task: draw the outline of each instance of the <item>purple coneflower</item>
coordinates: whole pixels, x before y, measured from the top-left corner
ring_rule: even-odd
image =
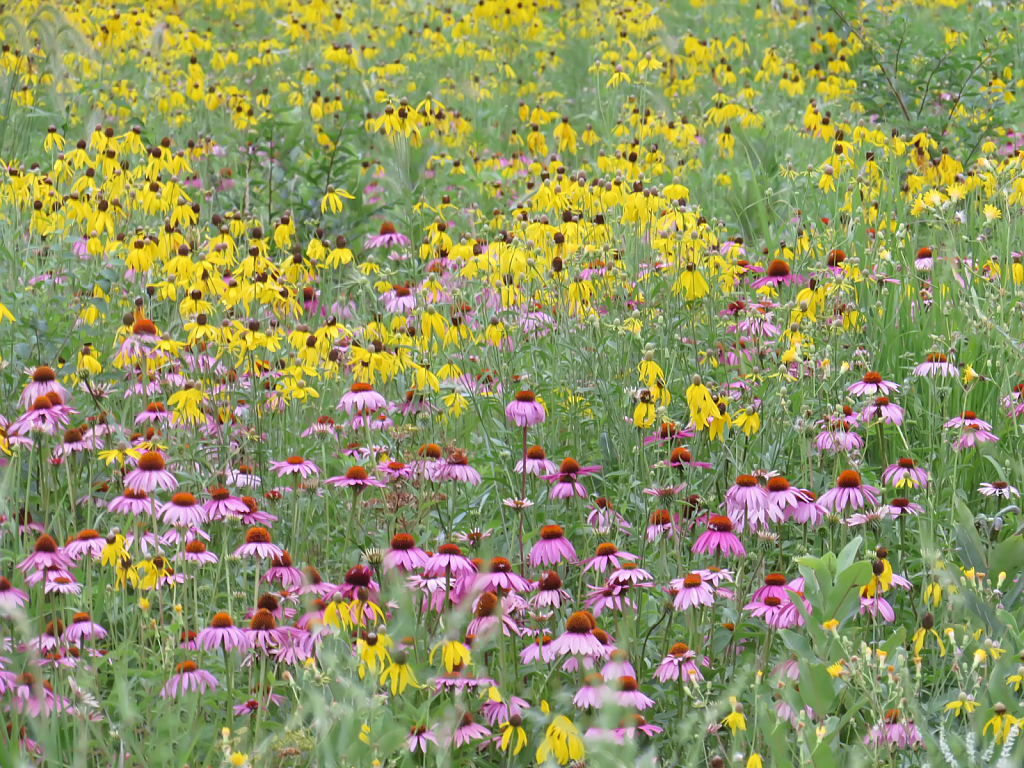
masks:
[[[488,565],[487,571],[480,574],[474,585],[479,590],[497,592],[501,589],[504,593],[513,592],[529,592],[532,587],[531,583],[513,571],[508,559],[501,557],[493,557]]]
[[[879,419],[883,425],[901,426],[903,422],[904,410],[899,406],[890,402],[888,398],[883,395],[875,399],[873,403],[864,407],[858,417],[862,424],[867,424]]]
[[[990,483],[982,483],[979,485],[978,492],[985,496],[1009,499],[1011,496],[1016,497],[1020,496],[1018,489],[1002,481],[995,481]]]
[[[207,520],[207,514],[203,506],[197,503],[192,493],[180,492],[173,495],[170,501],[160,506],[160,520],[168,525],[184,527],[203,525]]]
[[[36,540],[32,554],[19,563],[16,567],[24,573],[32,570],[41,571],[47,569],[58,569],[69,570],[72,566],[71,560],[65,552],[59,548],[53,538],[47,534],[42,534]]]
[[[326,479],[324,482],[335,487],[351,487],[357,493],[369,487],[374,487],[381,488],[386,487],[385,483],[369,476],[363,467],[357,465],[349,468],[343,476],[337,476]]]
[[[549,475],[557,472],[557,467],[551,460],[547,459],[546,454],[543,448],[539,446],[532,446],[527,449],[526,453],[525,464],[522,458],[517,463],[514,470],[517,474],[521,474],[525,473],[539,476]]]
[[[873,725],[864,739],[864,744],[879,749],[887,747],[895,747],[900,750],[908,750],[923,744],[921,736],[913,721],[901,722],[899,709],[892,709],[887,711],[883,723]]]
[[[416,754],[417,750],[425,754],[427,750],[427,742],[432,743],[436,746],[438,746],[437,738],[433,730],[421,725],[411,727],[407,740],[407,747],[412,754]]]
[[[109,502],[108,508],[111,512],[115,512],[126,515],[132,515],[136,517],[148,513],[151,508],[151,503],[147,493],[141,490],[136,490],[126,487],[122,496],[116,497]]]
[[[0,576],[0,614],[9,614],[15,609],[24,607],[28,601],[28,595],[24,592],[12,586],[11,582],[6,577]]]
[[[685,682],[703,681],[703,677],[695,662],[696,654],[685,643],[677,642],[670,648],[668,653],[661,661],[655,672],[655,678],[663,683],[678,680],[681,675]]]
[[[287,475],[298,474],[304,479],[312,475],[319,475],[320,471],[316,464],[299,456],[292,456],[281,462],[271,462],[269,466],[272,470],[276,471],[279,477],[283,477]]]
[[[818,501],[821,505],[838,513],[849,507],[854,510],[867,506],[877,506],[880,502],[878,489],[862,483],[859,473],[852,470],[845,470],[838,476],[835,487],[825,492]]]
[[[725,501],[726,511],[730,518],[736,521],[737,530],[743,531],[748,516],[754,519],[759,519],[768,506],[769,498],[767,491],[760,485],[757,478],[752,475],[739,475],[732,486],[725,492]]]
[[[447,459],[434,465],[432,472],[432,479],[439,482],[448,480],[465,483],[476,486],[482,481],[479,473],[468,464],[468,456],[463,452],[456,449]]]
[[[566,621],[564,633],[552,641],[551,648],[552,653],[557,656],[569,655],[598,656],[603,654],[604,648],[599,639],[590,631],[596,627],[593,615],[587,611],[576,611]]]
[[[88,613],[82,612],[73,614],[72,623],[65,631],[64,636],[70,643],[76,643],[83,639],[90,638],[102,639],[107,636],[107,631],[100,625],[93,622]]]
[[[541,540],[534,544],[529,553],[529,562],[531,567],[537,567],[541,565],[553,566],[564,560],[571,563],[576,561],[577,555],[572,543],[566,539],[562,528],[557,525],[546,525],[540,530]]]
[[[177,555],[176,559],[201,565],[206,564],[213,564],[218,562],[217,555],[207,550],[205,544],[197,538],[186,543],[184,550]]]
[[[538,592],[529,600],[529,605],[535,609],[542,608],[560,608],[564,602],[572,601],[571,594],[563,588],[563,583],[556,571],[550,570],[544,573],[537,584]]]
[[[469,558],[463,555],[460,546],[450,543],[440,545],[434,555],[430,556],[424,567],[424,576],[443,576],[447,573],[451,576],[469,575],[476,572],[476,567]]]
[[[712,606],[714,602],[714,591],[710,583],[705,582],[699,573],[691,573],[681,579],[675,579],[670,582],[670,589],[676,590],[672,606],[677,610],[685,610],[702,606]]]
[[[901,458],[894,464],[890,465],[883,471],[882,478],[883,482],[890,483],[893,488],[901,488],[905,486],[925,488],[928,482],[928,474],[926,470],[917,467],[915,460],[908,458]]]
[[[620,559],[626,561],[635,561],[636,555],[624,551],[620,551],[615,545],[609,542],[605,542],[598,545],[594,556],[584,562],[583,574],[592,569],[603,574],[609,568],[617,569],[621,567]]]
[[[607,700],[611,699],[612,693],[605,684],[603,676],[596,672],[587,675],[584,679],[584,684],[573,697],[573,704],[580,709],[585,709],[589,708],[600,709]]]
[[[229,650],[248,650],[251,646],[249,634],[236,627],[230,615],[224,612],[218,612],[213,615],[209,626],[199,631],[195,639],[195,644],[200,648],[208,652],[220,649]]]
[[[973,425],[964,425],[961,434],[956,440],[953,445],[954,450],[959,451],[969,449],[981,444],[998,442],[999,438],[994,434],[979,426]]]
[[[676,468],[681,470],[685,468],[697,468],[710,469],[712,465],[706,462],[699,462],[693,461],[691,453],[687,447],[683,446],[679,446],[672,450],[668,464],[671,467]]]
[[[397,568],[402,571],[411,572],[425,567],[429,559],[427,554],[416,546],[414,537],[407,533],[397,533],[392,537],[390,549],[385,553],[382,562],[382,568],[384,572]]]
[[[283,550],[271,542],[270,534],[264,527],[252,527],[246,532],[245,543],[235,550],[234,557],[248,557],[253,556],[259,558],[281,558]]]
[[[468,744],[475,740],[485,739],[491,735],[490,731],[483,726],[474,722],[470,712],[465,712],[462,716],[459,726],[453,731],[452,740],[455,748]]]
[[[94,559],[99,559],[103,549],[106,545],[106,540],[96,531],[92,529],[84,529],[71,541],[64,548],[64,552],[72,562],[77,562],[81,555],[87,554]]]
[[[725,555],[745,556],[745,550],[737,536],[733,532],[733,523],[728,516],[711,516],[708,521],[708,529],[698,537],[692,548],[693,553],[706,554],[718,551]]]
[[[272,613],[267,608],[258,608],[251,617],[249,629],[245,632],[251,649],[261,648],[265,653],[271,653],[278,643],[279,637],[276,621]]]
[[[754,281],[751,286],[755,291],[766,286],[776,287],[780,285],[788,286],[795,283],[798,284],[804,282],[801,276],[791,273],[790,265],[785,261],[781,259],[775,259],[769,263],[764,276]]]
[[[67,401],[68,397],[67,391],[63,387],[56,379],[56,373],[51,367],[43,365],[36,368],[31,375],[31,380],[25,387],[19,399],[19,404],[26,409],[40,397],[45,397],[51,393],[56,393],[62,401]]]
[[[956,366],[948,362],[946,355],[939,353],[931,353],[926,356],[926,361],[920,364],[914,368],[913,373],[916,376],[933,378],[938,376],[945,377],[954,377],[958,376],[958,371]]]
[[[397,246],[404,246],[409,244],[409,237],[397,232],[393,224],[389,221],[384,221],[380,226],[378,235],[368,236],[364,244],[366,248],[379,248]]]
[[[638,683],[634,677],[630,676],[620,676],[618,680],[616,696],[616,701],[620,706],[629,707],[641,710],[654,706],[654,701],[639,691]]]
[[[847,387],[848,391],[856,396],[869,395],[869,396],[882,395],[886,395],[892,392],[898,391],[899,387],[896,383],[884,380],[878,372],[873,371],[865,374],[860,382],[856,382]]]
[[[140,457],[137,467],[126,475],[124,479],[125,486],[135,491],[141,491],[148,494],[158,488],[168,491],[174,490],[178,484],[174,476],[165,469],[165,462],[163,457],[160,453],[153,451],[147,451]]]
[[[248,507],[242,499],[231,495],[227,488],[217,487],[210,490],[211,499],[202,506],[209,520],[238,519],[248,512]]]
[[[351,386],[350,391],[343,395],[337,409],[345,411],[350,417],[355,413],[369,411],[375,411],[386,406],[387,402],[383,396],[373,390],[370,384],[362,382],[354,382]]]
[[[160,692],[160,698],[176,698],[181,694],[191,690],[201,694],[218,687],[218,682],[214,676],[207,671],[199,669],[193,661],[185,661],[177,665],[176,674],[171,677]]]
[[[512,401],[508,403],[505,409],[506,418],[517,426],[523,428],[543,423],[546,417],[545,408],[536,401],[536,397],[532,391],[522,390],[517,392]]]

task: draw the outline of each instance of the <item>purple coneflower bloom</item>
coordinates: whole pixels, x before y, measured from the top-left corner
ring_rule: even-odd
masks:
[[[178,484],[173,475],[165,469],[165,462],[163,457],[160,453],[153,451],[147,451],[139,459],[137,468],[128,473],[124,479],[126,488],[147,493],[151,493],[158,488],[169,491],[175,489]]]
[[[938,376],[949,377],[954,377],[958,375],[958,371],[956,366],[948,362],[946,355],[939,353],[932,353],[927,355],[925,362],[920,364],[913,369],[913,375],[921,377],[934,377]]]
[[[607,700],[611,699],[613,692],[605,685],[603,676],[598,673],[591,673],[585,677],[584,684],[573,697],[573,704],[580,709],[592,708],[600,709]]]
[[[176,559],[201,565],[206,564],[213,564],[218,562],[217,555],[207,550],[205,544],[197,538],[186,543],[184,550],[177,555]]]
[[[821,505],[838,513],[848,507],[855,510],[867,506],[877,506],[880,499],[878,489],[872,486],[862,484],[860,475],[856,471],[850,470],[842,471],[836,481],[836,486],[823,494],[819,500]]]
[[[487,571],[480,573],[474,585],[480,591],[492,591],[496,593],[500,590],[506,593],[511,592],[529,592],[532,587],[531,583],[514,572],[509,561],[502,557],[493,557],[490,562]]]
[[[961,416],[954,417],[942,425],[945,428],[952,428],[956,427],[978,429],[991,431],[993,425],[983,420],[979,419],[974,411],[964,411]]]
[[[522,458],[517,463],[514,471],[518,474],[526,473],[538,476],[542,476],[552,474],[557,472],[557,467],[551,460],[547,459],[546,454],[542,447],[538,446],[531,446],[526,453],[525,464]]]
[[[12,586],[11,582],[6,577],[0,576],[0,614],[6,614],[11,613],[14,609],[24,607],[28,601],[28,595],[24,592]]]
[[[563,582],[556,572],[551,570],[545,572],[537,584],[538,591],[530,600],[529,605],[534,608],[560,608],[563,602],[571,601],[571,594],[562,588]]]
[[[908,514],[916,516],[921,514],[925,511],[920,505],[905,498],[894,498],[888,504],[878,507],[878,511],[894,520],[904,514]]]
[[[409,533],[396,533],[391,540],[391,547],[383,557],[382,566],[384,572],[397,568],[406,572],[417,570],[425,567],[429,559],[428,555],[422,550],[415,546],[415,540]]]
[[[566,620],[565,632],[551,642],[551,652],[556,656],[572,655],[593,656],[601,656],[605,652],[601,641],[590,631],[596,627],[593,616],[588,611],[579,611],[574,613]]]
[[[247,531],[244,544],[234,551],[234,555],[238,557],[245,556],[254,556],[260,558],[280,558],[283,554],[283,550],[271,542],[270,533],[263,527],[252,527]]]
[[[176,698],[180,695],[190,690],[200,693],[217,688],[218,682],[214,676],[207,671],[199,669],[195,663],[190,661],[185,661],[177,665],[177,673],[171,677],[160,692],[160,698]]]
[[[883,471],[882,478],[883,482],[889,483],[895,488],[901,488],[905,486],[925,488],[928,482],[928,474],[926,470],[917,467],[915,460],[908,458],[900,458],[897,463],[890,465]]]
[[[67,392],[61,384],[56,381],[56,373],[51,367],[43,365],[36,368],[31,375],[31,380],[25,387],[19,399],[19,404],[26,409],[40,397],[45,397],[51,393],[56,393],[62,401],[67,401],[68,397]]]
[[[865,406],[857,418],[864,424],[870,423],[877,419],[886,425],[901,426],[903,422],[904,410],[899,406],[890,402],[884,395],[876,398],[872,404]]]
[[[881,590],[878,590],[873,597],[861,597],[861,602],[860,615],[867,613],[874,617],[881,615],[886,622],[891,623],[895,621],[895,614],[893,608],[881,595]]]
[[[278,462],[271,462],[269,466],[272,470],[276,471],[279,477],[283,477],[287,475],[298,474],[304,479],[312,475],[319,475],[320,471],[316,464],[299,456],[291,456],[284,461]]]
[[[603,574],[610,567],[617,569],[621,567],[620,558],[625,561],[635,561],[636,555],[624,551],[620,551],[614,544],[607,542],[598,545],[594,556],[584,562],[583,574],[592,569]]]
[[[180,492],[173,495],[170,501],[160,506],[160,518],[164,524],[183,527],[196,526],[201,525],[207,521],[207,514],[203,506],[197,503],[192,493]]]
[[[703,676],[695,663],[696,655],[685,643],[679,642],[672,646],[655,671],[655,678],[664,683],[670,680],[675,681],[682,676],[684,681],[690,682],[703,680]]]
[[[65,631],[64,636],[69,642],[74,643],[86,638],[94,638],[101,639],[107,636],[107,631],[100,625],[93,622],[87,612],[75,613],[72,619],[72,623]]]
[[[768,506],[769,498],[767,491],[760,485],[757,478],[752,475],[739,475],[736,479],[735,484],[728,489],[725,494],[725,505],[727,514],[735,521],[737,530],[743,531],[748,516],[755,519],[759,519]]]
[[[435,464],[432,470],[432,479],[439,482],[448,480],[476,485],[482,481],[478,472],[468,465],[468,458],[464,452],[456,450],[442,462]]]
[[[386,407],[387,401],[383,396],[373,390],[370,384],[362,382],[354,382],[351,386],[350,391],[343,395],[337,409],[344,410],[350,417],[354,413],[367,411],[371,412]]]
[[[195,639],[196,646],[208,652],[223,648],[225,650],[248,650],[251,646],[249,634],[235,626],[230,615],[224,612],[217,612],[212,618],[209,626],[199,631]]]
[[[848,391],[857,396],[866,395],[873,396],[881,394],[885,395],[899,390],[899,386],[895,383],[884,380],[881,375],[877,372],[872,371],[864,375],[862,381],[854,383],[847,387]]]
[[[1020,497],[1019,490],[1003,481],[995,481],[991,483],[981,483],[978,489],[979,493],[986,496],[1008,499],[1012,496],[1015,497]]]
[[[616,701],[620,706],[629,707],[641,710],[654,706],[654,701],[639,691],[637,682],[635,678],[631,676],[620,676],[618,680],[618,689],[616,693]]]
[[[420,725],[411,727],[407,740],[407,746],[410,752],[415,754],[418,750],[425,754],[427,750],[427,743],[429,742],[437,746],[438,742],[433,730],[429,729],[425,726]]]
[[[518,391],[513,400],[506,405],[505,412],[506,418],[517,426],[523,428],[543,423],[546,417],[545,408],[536,401],[536,397],[532,391],[526,390]]]
[[[672,606],[677,610],[685,610],[702,606],[712,606],[714,602],[714,591],[711,585],[703,580],[699,573],[692,573],[681,579],[675,579],[670,582],[670,588],[676,591]]]
[[[973,425],[965,425],[962,433],[953,444],[954,450],[959,451],[972,448],[980,444],[994,442],[998,442],[998,437],[992,433],[981,427]]]
[[[70,542],[64,548],[64,553],[69,557],[72,562],[77,562],[82,554],[87,554],[94,559],[99,559],[103,549],[106,545],[106,539],[101,537],[97,531],[90,529],[84,529]]]
[[[541,540],[534,544],[529,553],[529,562],[532,568],[544,565],[553,566],[564,560],[571,563],[576,561],[577,555],[572,543],[566,539],[562,528],[557,525],[548,525],[541,528]]]
[[[148,513],[151,508],[151,502],[146,492],[141,490],[133,490],[130,488],[125,488],[123,495],[116,497],[109,502],[108,508],[111,512],[115,512],[127,515],[139,516]]]
[[[269,655],[278,644],[279,634],[274,616],[267,608],[258,608],[250,619],[250,626],[245,632],[251,649],[259,648]]]
[[[386,221],[381,224],[378,235],[368,236],[364,244],[366,248],[377,248],[408,245],[410,241],[408,237],[398,232],[390,221]]]
[[[349,468],[343,476],[337,476],[326,479],[324,482],[335,487],[351,487],[357,493],[368,487],[374,487],[381,488],[386,487],[385,483],[369,476],[364,468],[358,465]]]
[[[435,554],[430,557],[424,567],[424,576],[443,576],[447,574],[454,577],[464,574],[472,574],[476,572],[476,567],[469,558],[464,555],[458,545],[447,543],[439,546]]]
[[[716,551],[720,551],[725,555],[745,556],[745,550],[737,536],[733,532],[733,522],[727,516],[711,516],[708,521],[708,529],[698,537],[692,548],[693,553],[706,554]]]
[[[765,276],[754,281],[751,286],[755,291],[766,286],[776,287],[780,285],[788,286],[797,283],[803,283],[803,279],[800,275],[792,274],[788,263],[781,259],[774,259],[768,266],[766,270]]]
[[[900,713],[898,709],[893,709],[886,712],[884,723],[873,725],[864,739],[864,744],[879,749],[890,745],[902,750],[914,748],[922,744],[922,738],[913,721],[900,722]]]
[[[475,740],[485,739],[491,735],[490,731],[483,726],[474,722],[470,713],[467,712],[463,714],[460,724],[455,730],[452,736],[452,742],[456,748],[469,743]]]
[[[232,496],[226,488],[218,487],[210,490],[211,498],[203,506],[209,520],[238,519],[249,511],[247,505],[241,498]]]
[[[16,567],[24,573],[33,570],[41,571],[45,569],[69,569],[73,566],[71,560],[65,552],[59,548],[53,538],[46,534],[41,534],[34,545],[33,553],[19,563]]]

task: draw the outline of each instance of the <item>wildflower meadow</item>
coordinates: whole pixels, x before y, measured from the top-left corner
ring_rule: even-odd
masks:
[[[1018,104],[1024,4],[1016,0],[259,0],[12,0],[0,13],[0,766],[436,768],[538,766],[753,768],[1020,766],[1024,760],[1024,519],[1018,487],[1024,482],[1024,126]]]

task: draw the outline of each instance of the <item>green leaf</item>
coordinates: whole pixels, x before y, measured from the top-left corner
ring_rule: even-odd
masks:
[[[842,621],[847,618],[852,606],[859,603],[859,589],[870,582],[872,575],[871,563],[863,560],[848,567],[837,576],[835,588],[826,604],[824,612],[826,619],[834,619]]]
[[[902,647],[905,641],[907,632],[906,627],[901,626],[880,646],[879,650],[890,657],[898,647]]]
[[[837,562],[837,573],[841,573],[848,569],[855,561],[863,540],[862,536],[857,536],[846,545],[840,553]]]
[[[799,663],[800,675],[800,694],[806,706],[810,707],[818,717],[824,716],[830,712],[835,696],[832,678],[824,664],[818,663],[809,663],[802,659]]]
[[[791,748],[787,738],[787,728],[772,718],[760,717],[761,729],[770,758],[766,762],[777,768],[793,768],[793,764],[790,758]]]
[[[1015,535],[999,543],[992,552],[988,572],[995,581],[1000,573],[1005,573],[1008,580],[1012,580],[1021,570],[1024,565],[1024,537]]]

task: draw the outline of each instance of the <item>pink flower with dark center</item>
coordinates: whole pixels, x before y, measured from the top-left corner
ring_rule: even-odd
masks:
[[[535,609],[546,608],[560,608],[564,602],[569,602],[572,598],[570,593],[562,588],[563,583],[557,572],[551,570],[545,572],[537,583],[537,593],[530,599],[529,606]]]
[[[364,244],[367,249],[391,247],[396,246],[407,246],[410,242],[408,237],[398,232],[390,221],[386,221],[381,224],[378,235],[368,236]]]
[[[387,487],[385,483],[369,476],[365,469],[360,466],[353,466],[346,471],[345,475],[332,477],[325,480],[325,484],[331,485],[335,487],[350,487],[357,493],[367,488],[373,487],[380,488]]]
[[[496,592],[529,592],[532,587],[531,583],[513,571],[510,563],[506,558],[495,557],[490,560],[487,571],[480,573],[474,585],[479,590]]]
[[[893,488],[901,488],[905,486],[913,488],[917,487],[926,488],[928,483],[928,472],[916,466],[916,462],[912,459],[906,458],[900,458],[896,464],[889,465],[883,472],[881,481],[891,484]]]
[[[878,489],[868,485],[862,484],[860,474],[852,470],[842,471],[836,481],[836,486],[822,495],[818,502],[823,506],[838,513],[849,507],[852,511],[867,506],[877,506],[880,500]]]
[[[695,662],[696,654],[684,643],[678,642],[671,647],[668,653],[661,661],[655,672],[655,678],[661,682],[676,681],[682,676],[683,680],[687,682],[700,681],[704,679]]]
[[[1019,490],[1003,481],[995,481],[991,483],[980,483],[978,491],[983,495],[987,496],[1007,499],[1011,497],[1020,497]]]
[[[411,727],[407,740],[407,747],[410,753],[414,754],[419,751],[426,755],[428,741],[438,747],[437,739],[433,730],[420,725]]]
[[[564,560],[571,563],[575,562],[577,557],[576,551],[570,541],[566,539],[562,528],[557,525],[548,525],[541,528],[541,540],[534,544],[529,553],[529,562],[531,567],[537,567],[542,565],[553,566]]]
[[[387,406],[387,401],[383,396],[373,390],[371,385],[363,382],[356,382],[351,385],[350,391],[343,395],[337,409],[344,410],[350,417],[354,413],[367,411],[372,412]]]
[[[313,475],[319,475],[320,471],[316,464],[299,456],[292,456],[284,461],[278,462],[270,462],[269,466],[272,470],[276,471],[279,477],[295,474],[300,475],[303,479]]]
[[[537,400],[533,392],[528,390],[521,390],[515,395],[513,400],[506,405],[505,412],[506,418],[518,427],[523,428],[543,423],[546,417],[545,409]]]
[[[745,556],[745,550],[737,536],[733,532],[733,524],[731,518],[724,516],[710,516],[708,523],[708,529],[698,537],[692,548],[692,553],[707,554],[718,551],[725,555]]]
[[[592,569],[602,574],[610,567],[616,569],[621,568],[621,561],[636,561],[636,555],[620,550],[612,543],[606,542],[598,545],[594,556],[584,562],[583,574]]]
[[[429,558],[424,567],[424,576],[442,576],[449,575],[455,577],[465,574],[472,574],[476,572],[476,568],[470,559],[464,555],[458,545],[447,543],[438,547],[436,553]]]
[[[217,487],[210,490],[211,499],[202,506],[209,520],[238,520],[249,511],[248,507],[242,499],[231,495],[226,488]]]
[[[235,550],[234,555],[238,557],[279,558],[283,556],[283,550],[271,542],[270,533],[263,527],[252,527],[247,531],[244,544]]]
[[[957,367],[948,361],[946,355],[939,353],[934,353],[927,355],[925,362],[920,364],[914,368],[913,373],[915,376],[932,378],[937,377],[955,377],[959,375]]]
[[[382,562],[382,568],[384,572],[397,568],[402,571],[409,572],[425,568],[429,560],[429,556],[422,550],[415,546],[415,540],[409,533],[396,533],[391,540],[391,547],[384,556]]]
[[[886,425],[901,426],[903,422],[904,410],[899,406],[890,402],[884,395],[876,398],[872,404],[865,406],[859,415],[859,419],[862,424],[869,424],[877,420]]]
[[[743,532],[748,516],[754,520],[759,520],[768,507],[769,498],[766,490],[760,486],[757,478],[752,475],[739,475],[736,479],[735,484],[728,489],[725,494],[725,505],[728,516],[734,520],[738,531]]]
[[[105,538],[101,537],[97,531],[90,529],[84,529],[77,536],[64,547],[64,553],[70,558],[72,562],[77,562],[83,554],[87,554],[94,559],[99,559],[106,544]]]
[[[466,483],[470,485],[477,485],[482,481],[479,473],[468,464],[468,458],[463,451],[454,451],[448,458],[435,464],[432,468],[432,479],[438,482],[447,481]]]
[[[197,503],[192,493],[181,492],[173,495],[170,501],[160,506],[160,518],[165,524],[179,527],[200,526],[208,520],[205,508]]]
[[[973,425],[964,425],[962,434],[956,439],[953,445],[954,451],[960,451],[970,449],[982,444],[998,442],[999,438],[997,436],[983,428]]]
[[[714,591],[711,584],[704,581],[699,573],[692,573],[681,579],[675,579],[670,582],[670,589],[676,590],[673,605],[676,610],[686,610],[703,606],[712,606],[714,602]]]
[[[176,698],[190,690],[201,694],[218,687],[218,682],[212,674],[204,670],[199,669],[194,662],[186,661],[177,665],[177,673],[171,677],[161,690],[160,698]]]
[[[606,701],[611,700],[613,695],[611,689],[604,683],[604,679],[599,673],[592,673],[585,677],[584,684],[573,697],[573,704],[580,709],[585,709],[589,708],[600,709]]]
[[[791,273],[790,266],[787,262],[781,259],[775,259],[769,263],[764,276],[754,281],[751,285],[752,289],[757,290],[765,286],[776,287],[780,285],[786,286],[803,283],[804,279],[802,276]]]
[[[639,690],[637,682],[635,678],[631,676],[619,676],[617,683],[616,701],[620,706],[634,708],[638,710],[642,710],[654,706],[654,701]]]
[[[574,613],[567,619],[565,632],[553,641],[551,645],[551,652],[556,656],[572,655],[591,656],[599,656],[603,654],[603,646],[591,631],[596,625],[593,617],[588,611],[579,611]]]
[[[70,643],[77,643],[84,639],[92,638],[101,639],[107,636],[107,631],[100,625],[93,622],[88,613],[80,612],[73,615],[71,624],[65,631],[64,636]]]
[[[537,476],[549,475],[557,472],[557,467],[551,460],[547,459],[546,454],[541,446],[533,446],[527,449],[525,463],[521,458],[516,465],[514,471],[518,474],[528,473]]]
[[[127,489],[148,494],[159,488],[166,491],[174,490],[178,484],[173,475],[165,469],[165,462],[163,457],[160,453],[153,451],[146,451],[139,459],[137,468],[128,473],[124,478],[124,482]]]
[[[879,373],[872,371],[864,375],[862,381],[854,383],[847,387],[847,390],[856,396],[868,395],[873,396],[880,395],[888,395],[889,393],[899,391],[899,387],[896,383],[884,380]]]
[[[51,393],[57,394],[62,402],[67,402],[68,394],[64,387],[56,380],[56,372],[48,366],[38,366],[32,373],[30,382],[25,387],[18,401],[20,406],[26,409],[41,397],[45,398]]]
[[[42,534],[37,539],[32,553],[15,567],[25,573],[29,571],[42,571],[46,569],[58,569],[69,570],[72,566],[72,561],[64,551],[58,547],[53,538],[46,534]]]

